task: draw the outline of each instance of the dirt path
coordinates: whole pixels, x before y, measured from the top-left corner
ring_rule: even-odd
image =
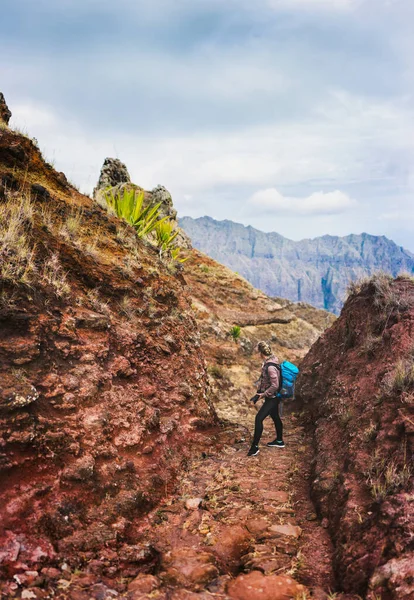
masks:
[[[263,444],[274,436],[270,425],[266,423],[261,452],[257,457],[247,458],[249,438],[242,440],[240,427],[229,428],[218,436],[215,453],[192,460],[177,496],[168,500],[148,517],[143,533],[160,554],[158,574],[141,576],[129,585],[129,597],[134,600],[146,598],[181,600],[233,599],[242,600],[274,600],[292,598],[329,598],[325,593],[335,588],[331,566],[331,549],[329,537],[318,521],[308,494],[308,479],[310,472],[311,448],[294,416],[285,418],[285,449],[267,448]]]
[[[272,422],[266,422],[260,454],[255,457],[246,457],[251,437],[243,423],[231,424],[212,434],[208,453],[201,451],[185,466],[184,474],[177,489],[151,512],[131,526],[127,549],[103,549],[101,559],[86,563],[84,568],[75,570],[46,569],[46,576],[52,580],[44,589],[30,588],[28,598],[56,598],[68,600],[109,600],[114,598],[132,600],[332,600],[358,600],[354,597],[335,593],[335,585],[331,565],[332,550],[328,534],[318,519],[308,493],[312,456],[311,444],[294,414],[284,418],[286,448],[266,448],[265,443],[274,437]],[[253,423],[255,411],[251,410],[239,420]],[[122,568],[122,560],[137,567]]]

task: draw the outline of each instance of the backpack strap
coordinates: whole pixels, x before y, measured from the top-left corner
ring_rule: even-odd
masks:
[[[266,374],[268,374],[268,367],[272,366],[277,368],[277,369],[279,372],[279,387],[277,391],[278,394],[282,388],[283,384],[282,373],[280,364],[271,362],[267,363],[265,363],[264,367],[266,371]]]

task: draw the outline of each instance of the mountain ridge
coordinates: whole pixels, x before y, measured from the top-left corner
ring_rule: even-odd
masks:
[[[323,308],[339,314],[349,283],[379,271],[385,271],[395,276],[402,271],[414,272],[414,255],[385,236],[377,236],[364,232],[360,234],[351,234],[342,237],[329,235],[295,241],[289,239],[276,232],[265,233],[251,226],[247,226],[228,220],[218,221],[210,217],[191,218],[185,217],[179,219],[180,225],[190,237],[195,247],[242,275],[255,286],[271,296],[285,297],[292,301],[305,301],[319,308]]]

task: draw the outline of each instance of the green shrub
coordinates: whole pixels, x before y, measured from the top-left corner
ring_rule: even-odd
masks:
[[[160,218],[160,210],[161,203],[151,206],[144,207],[144,191],[138,192],[134,189],[124,189],[122,192],[118,191],[114,194],[112,190],[108,189],[105,194],[105,200],[110,210],[119,217],[126,221],[135,228],[138,237],[142,238],[151,234],[150,241],[158,247],[160,258],[166,255],[175,261],[182,263],[186,262],[190,256],[184,258],[180,256],[181,249],[175,245],[175,240],[179,232],[176,228],[175,222],[165,217]],[[125,232],[119,232],[117,237],[123,241],[127,238]]]
[[[235,342],[238,340],[241,334],[241,330],[240,326],[234,325],[230,330],[230,334]]]
[[[114,194],[110,188],[105,194],[105,199],[109,208],[119,217],[125,220],[135,228],[137,234],[140,238],[144,237],[153,231],[165,218],[160,219],[159,210],[161,202],[154,206],[150,206],[144,207],[144,192],[137,193],[135,189],[125,189],[121,192],[119,191]]]

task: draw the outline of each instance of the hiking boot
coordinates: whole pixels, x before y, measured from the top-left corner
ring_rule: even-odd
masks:
[[[276,439],[266,444],[268,448],[269,447],[273,447],[284,448],[285,446],[283,440],[278,440]]]
[[[251,447],[247,455],[248,456],[256,456],[259,452],[259,447],[257,446],[251,446]]]

